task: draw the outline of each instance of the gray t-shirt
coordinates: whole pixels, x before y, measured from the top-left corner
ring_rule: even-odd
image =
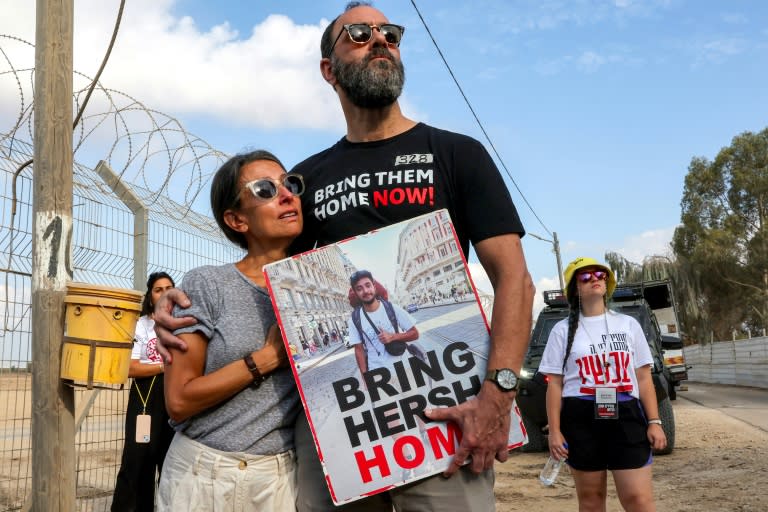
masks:
[[[265,289],[258,286],[246,277],[232,263],[221,266],[204,266],[189,271],[184,277],[181,288],[190,298],[192,306],[186,309],[174,308],[174,316],[194,316],[199,324],[177,330],[176,334],[198,331],[209,340],[204,373],[208,374],[262,347],[269,327],[277,322],[269,295]],[[269,455],[283,452],[294,447],[294,425],[300,406],[299,397],[290,368],[283,368],[272,372],[257,389],[249,386],[227,400],[178,424],[171,423],[176,430],[182,432],[188,437],[217,450],[232,452],[244,452],[256,455]]]

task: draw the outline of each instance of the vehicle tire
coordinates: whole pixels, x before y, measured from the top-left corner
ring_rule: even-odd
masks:
[[[672,404],[669,398],[666,398],[658,403],[659,417],[662,422],[662,427],[667,439],[667,445],[665,449],[661,450],[655,450],[654,453],[658,455],[664,455],[669,454],[673,451],[675,443],[675,422]]]
[[[675,399],[676,401],[676,387],[678,387],[674,384],[671,384],[668,391],[669,399],[674,401]]]
[[[545,436],[541,429],[532,421],[528,419],[525,415],[521,415],[525,429],[528,435],[528,443],[521,447],[521,451],[526,453],[535,452],[541,452],[548,449],[548,444]]]

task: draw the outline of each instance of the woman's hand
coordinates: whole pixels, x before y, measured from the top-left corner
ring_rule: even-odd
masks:
[[[562,401],[563,375],[555,374],[546,374],[549,379],[546,395],[546,407],[549,431],[548,437],[550,453],[552,457],[563,461],[568,455],[567,443],[560,430],[560,420]]]
[[[667,441],[666,436],[661,426],[662,425],[655,424],[649,424],[647,430],[647,437],[651,445],[654,450],[663,450],[667,445]]]
[[[549,442],[549,447],[550,455],[554,458],[561,460],[565,460],[568,455],[567,443],[560,431],[554,432],[550,431],[548,436]]]

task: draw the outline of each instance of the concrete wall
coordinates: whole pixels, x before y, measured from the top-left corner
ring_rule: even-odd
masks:
[[[686,362],[691,367],[688,371],[688,376],[690,381],[768,388],[768,336],[743,340],[716,342],[711,344],[686,346],[683,350]]]

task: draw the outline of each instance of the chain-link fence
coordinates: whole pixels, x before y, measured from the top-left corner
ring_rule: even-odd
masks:
[[[0,212],[0,310],[3,314],[0,332],[0,511],[24,509],[31,490],[30,444],[31,402],[31,384],[30,365],[35,358],[31,351],[32,189],[32,166],[28,166],[14,180],[14,175],[21,164],[32,157],[32,146],[0,133],[0,174],[2,181]],[[76,164],[74,176],[72,263],[75,281],[124,288],[134,288],[135,245],[142,234],[135,232],[134,214],[94,170]],[[178,281],[188,269],[205,264],[218,264],[234,261],[241,256],[241,251],[221,236],[218,228],[212,220],[147,189],[131,186],[129,188],[147,209],[146,271],[165,270]],[[124,415],[127,403],[127,391],[89,389],[76,390],[77,501],[79,510],[108,510],[123,445]]]
[[[148,272],[166,270],[178,283],[188,269],[205,264],[219,264],[240,259],[242,251],[224,239],[212,219],[194,212],[192,206],[205,207],[206,199],[200,195],[212,173],[227,157],[187,131],[175,118],[153,109],[124,93],[108,88],[75,71],[73,105],[78,119],[73,131],[74,152],[71,263],[74,281],[119,288],[134,288],[143,292]],[[34,44],[14,36],[0,34],[0,267],[0,511],[29,509],[31,490],[31,427],[32,401],[30,368],[37,356],[31,353],[32,200],[34,101]],[[128,385],[124,390],[90,390],[79,387],[75,392],[77,509],[83,511],[108,511],[122,450]]]

